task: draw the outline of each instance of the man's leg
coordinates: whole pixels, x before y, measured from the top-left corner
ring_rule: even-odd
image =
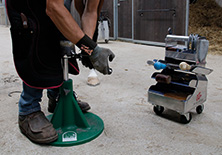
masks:
[[[49,98],[48,105],[48,111],[52,113],[54,113],[55,108],[59,98],[59,88],[54,88],[56,89],[48,89],[47,92],[47,97]],[[87,112],[90,108],[89,104],[87,102],[83,102],[83,101],[77,99],[77,96],[74,91],[73,94],[75,98],[76,99],[79,106],[82,111],[83,112]]]
[[[41,102],[42,94],[43,89],[38,89],[32,88],[23,83],[23,91],[20,97],[19,104],[19,127],[22,133],[28,138],[32,141],[36,143],[46,144],[55,141],[58,137],[56,131],[53,127],[53,126],[48,120],[45,116],[43,112],[41,112],[41,108],[39,102]]]
[[[59,92],[59,88],[54,88],[56,89],[48,89],[47,92],[47,96],[49,100],[48,101],[48,110],[50,113],[54,113],[54,111],[56,107],[57,101],[58,103]]]
[[[26,115],[30,114],[34,112],[40,111],[41,109],[39,102],[41,102],[42,95],[42,91],[44,90],[40,89],[35,89],[28,86],[24,83],[23,84],[23,92],[21,94],[19,102],[19,115]]]

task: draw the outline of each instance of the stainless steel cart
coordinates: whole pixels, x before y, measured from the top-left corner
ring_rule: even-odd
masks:
[[[209,42],[204,38],[197,35],[183,36],[171,35],[167,35],[165,41],[166,41],[165,60],[159,60],[154,63],[159,62],[165,65],[165,68],[160,72],[155,72],[151,77],[155,79],[157,76],[159,74],[170,77],[170,83],[158,82],[151,86],[148,90],[148,102],[154,105],[153,110],[157,115],[161,115],[165,108],[173,110],[177,112],[181,115],[180,120],[183,123],[189,123],[192,118],[190,111],[195,108],[198,114],[202,113],[204,107],[203,103],[207,100],[207,80],[206,76],[212,72],[212,69],[205,68],[206,61],[206,57],[208,50]],[[187,70],[181,70],[180,66],[181,62],[187,63],[191,67]]]

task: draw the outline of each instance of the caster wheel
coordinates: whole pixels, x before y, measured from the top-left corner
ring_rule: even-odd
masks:
[[[181,123],[186,124],[190,122],[192,118],[192,117],[191,113],[187,113],[189,114],[181,115],[180,120]]]
[[[105,43],[108,43],[110,41],[106,39],[105,38]]]
[[[157,115],[161,115],[164,110],[164,107],[157,105],[153,107],[153,110]]]
[[[201,114],[203,112],[204,106],[205,105],[200,105],[196,107],[196,110],[197,114]]]

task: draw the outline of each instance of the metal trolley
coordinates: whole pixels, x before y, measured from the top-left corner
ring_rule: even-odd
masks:
[[[165,52],[165,60],[155,60],[146,62],[150,65],[153,65],[155,69],[160,70],[162,69],[162,71],[153,73],[152,78],[156,79],[157,83],[151,86],[148,90],[148,102],[154,105],[153,110],[157,115],[161,115],[165,108],[167,108],[177,112],[180,114],[180,122],[185,124],[190,122],[192,118],[190,111],[195,108],[198,114],[202,113],[204,107],[203,103],[207,100],[207,80],[206,76],[212,72],[212,69],[205,68],[206,61],[206,57],[208,50],[209,42],[206,38],[191,34],[190,36],[167,35],[165,39],[166,43]]]

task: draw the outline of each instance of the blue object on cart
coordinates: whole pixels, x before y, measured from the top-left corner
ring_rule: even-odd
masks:
[[[154,64],[154,68],[157,70],[164,69],[167,67],[165,64],[159,62],[155,62]]]

